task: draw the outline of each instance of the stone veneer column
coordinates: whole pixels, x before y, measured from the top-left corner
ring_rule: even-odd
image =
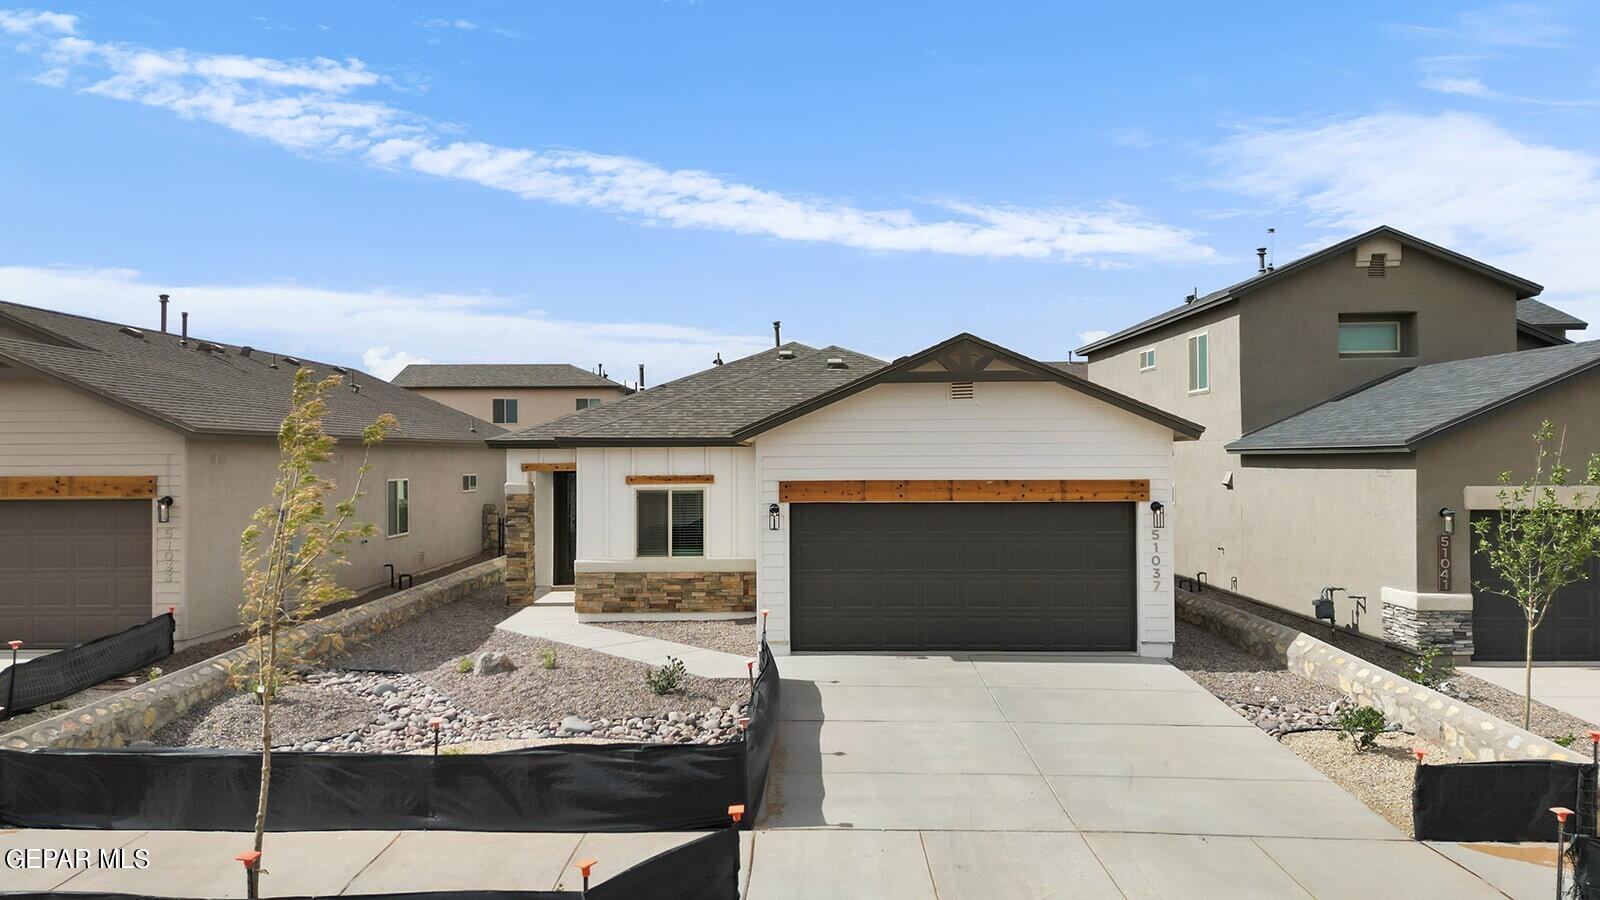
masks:
[[[506,561],[505,586],[508,603],[523,605],[531,604],[534,599],[535,578],[534,565],[534,506],[535,496],[532,484],[520,485],[507,485],[505,519],[505,553]]]
[[[1472,594],[1425,594],[1384,587],[1382,591],[1382,619],[1385,638],[1416,652],[1427,646],[1442,647],[1457,659],[1470,658],[1474,651],[1472,605]]]

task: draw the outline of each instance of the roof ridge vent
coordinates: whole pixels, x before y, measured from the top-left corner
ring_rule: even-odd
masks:
[[[794,359],[796,355],[794,350],[790,348],[779,348],[777,351],[778,358],[784,360],[790,360]]]
[[[220,353],[225,352],[225,347],[219,344],[211,342],[202,342],[200,348],[203,352],[214,353]]]
[[[119,331],[124,334],[139,339],[144,339],[144,332],[131,326],[124,325],[119,328]]]
[[[842,357],[829,357],[826,361],[827,368],[832,369],[842,369],[846,368],[845,362]]]
[[[283,356],[281,358],[283,362],[297,366],[301,364],[301,360],[292,356]]]

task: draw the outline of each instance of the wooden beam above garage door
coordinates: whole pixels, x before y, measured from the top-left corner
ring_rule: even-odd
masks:
[[[1105,480],[1085,479],[1021,479],[1017,480],[862,480],[780,481],[780,501],[788,503],[886,502],[1124,502],[1147,501],[1150,496],[1149,481],[1144,479]]]
[[[0,476],[0,500],[85,500],[108,499],[153,499],[156,495],[157,477],[152,476]]]

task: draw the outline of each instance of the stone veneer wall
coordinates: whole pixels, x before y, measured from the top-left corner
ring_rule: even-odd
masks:
[[[756,601],[756,574],[752,572],[578,572],[575,576],[575,612],[580,613],[675,612],[688,613],[715,612],[754,612]]]
[[[1176,591],[1178,616],[1228,639],[1256,655],[1280,662],[1295,674],[1338,689],[1363,704],[1381,709],[1390,721],[1398,721],[1408,730],[1447,746],[1465,758],[1482,761],[1540,759],[1586,762],[1587,758],[1439,692],[1413,682],[1310,635],[1196,593],[1180,589]]]
[[[508,604],[527,605],[534,601],[535,582],[534,563],[534,505],[535,495],[530,484],[526,493],[507,493],[505,499],[505,581]]]
[[[6,749],[119,747],[145,739],[198,704],[229,690],[231,665],[244,657],[247,648],[239,647],[85,707],[75,709],[5,736],[0,743]],[[502,580],[505,571],[504,560],[496,558],[282,632],[284,642],[312,660],[330,656]]]
[[[1426,645],[1444,648],[1457,658],[1470,658],[1474,652],[1472,610],[1418,610],[1402,605],[1385,602],[1382,609],[1382,619],[1385,635],[1395,643],[1418,652]]]

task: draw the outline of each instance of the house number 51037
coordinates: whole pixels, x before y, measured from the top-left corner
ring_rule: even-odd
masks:
[[[1163,587],[1162,559],[1159,549],[1160,530],[1152,529],[1150,535],[1152,550],[1152,554],[1150,558],[1152,582],[1152,589],[1158,591]]]

